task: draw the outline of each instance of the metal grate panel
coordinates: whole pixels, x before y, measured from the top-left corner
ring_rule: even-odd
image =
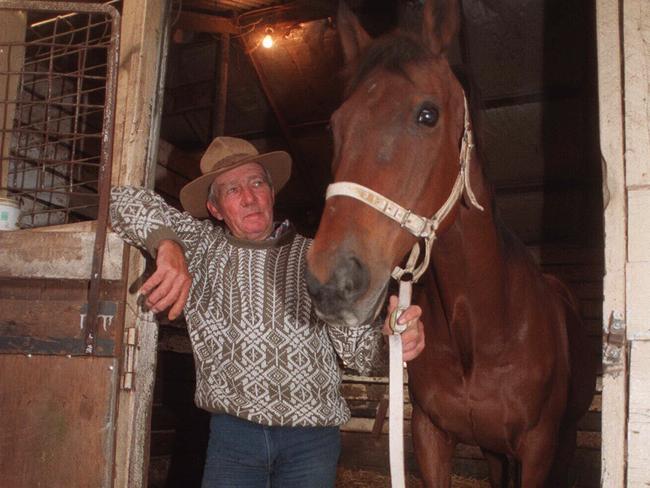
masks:
[[[60,2],[0,2],[0,16],[5,28],[0,30],[0,197],[7,196],[20,203],[21,215],[20,226],[24,228],[37,227],[97,219],[102,181],[110,184],[110,156],[113,134],[114,90],[119,34],[117,10],[107,5]]]

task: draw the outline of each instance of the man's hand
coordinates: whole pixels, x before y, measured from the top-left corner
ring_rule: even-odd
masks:
[[[402,342],[403,359],[405,362],[413,359],[421,353],[425,346],[425,337],[423,324],[420,318],[422,311],[420,307],[416,305],[411,305],[400,315],[397,321],[398,324],[408,324],[407,329],[401,334]],[[398,303],[398,298],[394,295],[390,297],[387,316],[382,331],[385,335],[389,335],[393,333],[390,327],[390,316],[397,307]]]
[[[179,244],[171,240],[163,240],[158,247],[156,262],[156,271],[142,286],[139,291],[146,297],[145,305],[153,312],[157,313],[171,307],[168,314],[170,320],[176,319],[181,313],[188,298],[191,282],[191,278],[189,274],[183,251]]]

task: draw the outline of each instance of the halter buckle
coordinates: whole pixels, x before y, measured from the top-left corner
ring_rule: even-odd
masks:
[[[400,222],[400,226],[403,228],[406,226],[409,219],[411,215],[411,210],[409,209],[407,209],[402,218]]]

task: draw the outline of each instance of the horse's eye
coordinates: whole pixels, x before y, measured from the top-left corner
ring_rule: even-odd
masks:
[[[417,119],[418,124],[424,125],[428,127],[433,127],[438,123],[439,113],[436,107],[429,106],[421,108],[418,114]]]

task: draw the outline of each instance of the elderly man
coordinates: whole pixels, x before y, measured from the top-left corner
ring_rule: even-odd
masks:
[[[184,310],[196,366],[196,405],[213,413],[203,481],[203,487],[333,487],[340,443],[338,427],[349,419],[350,412],[340,392],[341,373],[338,361],[363,373],[383,361],[382,328],[372,324],[355,328],[328,326],[316,316],[305,285],[305,255],[311,241],[297,233],[288,222],[273,222],[274,189],[279,190],[289,178],[291,162],[289,155],[282,151],[260,154],[249,142],[237,138],[216,137],[201,159],[202,176],[186,185],[179,196],[186,213],[177,212],[152,191],[126,187],[113,189],[111,215],[113,229],[129,243],[147,249],[156,259],[156,270],[141,289],[152,312],[168,309],[171,320]],[[425,347],[419,308],[414,306],[403,313],[400,322],[411,324],[403,336],[405,361],[413,358]],[[225,223],[225,227],[198,219],[210,216]]]

